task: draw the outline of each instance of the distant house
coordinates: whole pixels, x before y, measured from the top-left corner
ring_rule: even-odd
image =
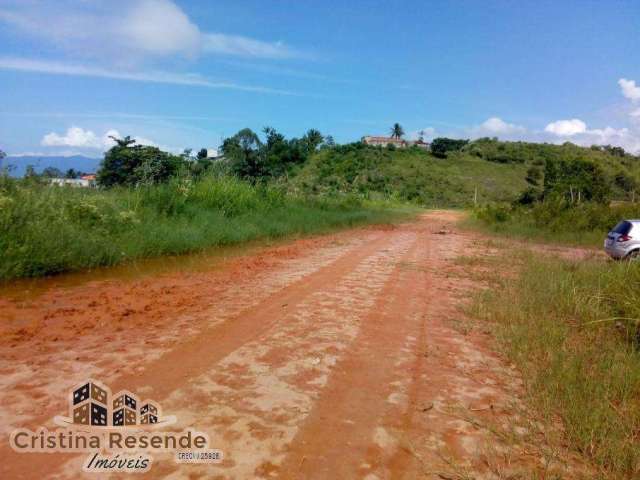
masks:
[[[430,149],[430,145],[428,142],[424,142],[422,138],[421,138],[416,141],[409,142],[410,145],[408,146],[414,146],[428,150]]]
[[[398,139],[394,137],[374,136],[364,136],[361,141],[366,145],[377,146],[381,146],[385,147],[389,145],[394,145],[398,148],[405,148],[409,147],[414,146],[428,150],[430,147],[429,143],[425,142],[421,139],[414,141],[409,141],[402,139]]]
[[[96,174],[88,174],[75,179],[65,178],[50,178],[50,185],[63,186],[70,186],[86,188],[96,188]]]
[[[392,144],[399,148],[403,148],[407,146],[407,142],[405,140],[392,137],[376,136],[362,136],[362,142],[367,145],[376,146],[381,146],[385,147]]]

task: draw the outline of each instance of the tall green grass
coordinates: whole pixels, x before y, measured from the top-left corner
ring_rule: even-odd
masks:
[[[601,246],[608,231],[622,219],[640,218],[640,204],[635,203],[601,204],[593,202],[587,202],[572,206],[562,199],[552,199],[529,206],[500,205],[493,204],[476,209],[466,223],[470,226],[512,237],[587,246]]]
[[[364,203],[352,197],[325,198],[292,197],[273,187],[251,185],[229,177],[208,177],[196,182],[187,178],[174,180],[166,184],[132,189],[96,190],[54,187],[32,183],[3,180],[0,189],[0,279],[44,275],[99,266],[113,265],[129,259],[194,251],[213,246],[233,244],[261,238],[277,238],[289,235],[314,233],[371,222],[385,222],[409,213],[407,208],[390,208],[382,204]]]
[[[550,425],[562,420],[566,442],[600,468],[604,475],[619,478],[640,478],[640,356],[638,338],[638,323],[640,319],[640,264],[593,261],[574,262],[529,255],[524,261],[524,266],[518,280],[502,281],[501,287],[481,295],[474,306],[477,315],[495,324],[498,339],[508,356],[520,369],[531,399]]]

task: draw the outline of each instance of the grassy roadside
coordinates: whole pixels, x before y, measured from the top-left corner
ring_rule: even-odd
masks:
[[[492,279],[499,287],[479,294],[472,308],[474,316],[490,324],[501,349],[521,371],[530,402],[548,426],[562,422],[564,434],[563,442],[586,458],[600,470],[603,478],[638,478],[640,471],[640,358],[637,330],[640,317],[640,265],[592,260],[570,261],[538,254],[509,250],[508,258],[500,256],[491,260],[495,266],[518,263],[516,279],[507,277],[497,270]]]
[[[0,280],[29,276],[33,277],[93,267],[112,265],[132,259],[195,251],[213,246],[235,244],[257,239],[272,239],[287,236],[325,232],[334,229],[370,223],[384,223],[407,217],[418,211],[414,208],[383,202],[363,202],[352,196],[333,198],[315,198],[286,195],[279,190],[267,187],[256,187],[229,177],[210,177],[196,182],[186,179],[177,179],[166,184],[136,189],[97,190],[51,187],[4,182],[0,189],[0,264]]]
[[[552,199],[527,206],[500,204],[488,205],[475,209],[465,222],[465,226],[486,232],[514,238],[550,243],[557,243],[593,247],[601,247],[606,235],[621,219],[640,218],[640,207],[639,203],[623,202],[609,204],[594,202],[584,202],[574,206],[559,198]]]
[[[565,230],[552,230],[539,227],[532,223],[526,219],[511,219],[505,222],[488,222],[473,215],[469,215],[459,224],[464,228],[472,230],[481,231],[487,234],[498,235],[510,239],[538,243],[557,244],[595,248],[596,247],[601,247],[609,228],[588,231],[580,231],[569,228]]]

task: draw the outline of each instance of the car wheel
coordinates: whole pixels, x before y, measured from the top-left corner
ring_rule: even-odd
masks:
[[[640,259],[640,250],[633,250],[626,255],[625,259],[631,261],[636,261]]]

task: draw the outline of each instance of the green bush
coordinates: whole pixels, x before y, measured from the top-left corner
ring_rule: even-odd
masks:
[[[477,218],[488,223],[504,223],[510,219],[510,210],[508,206],[496,205],[488,205],[484,207],[476,210]]]

